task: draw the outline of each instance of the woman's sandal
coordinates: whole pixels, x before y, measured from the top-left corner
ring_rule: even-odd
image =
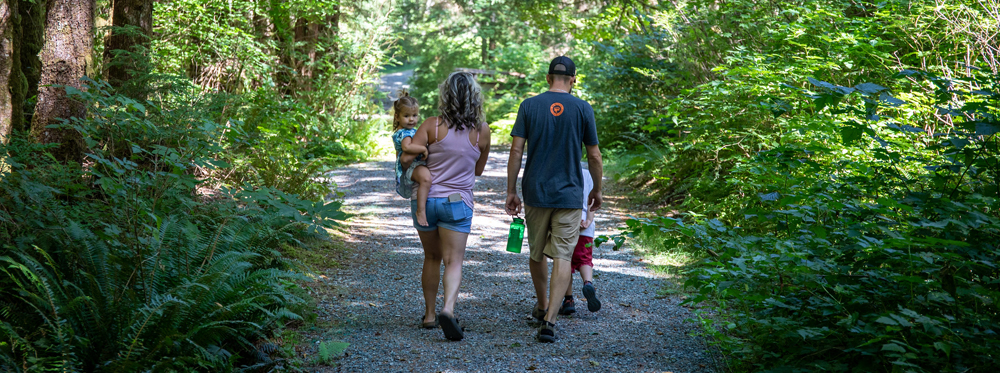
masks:
[[[455,341],[461,341],[464,337],[463,330],[458,323],[458,319],[453,316],[449,316],[444,314],[438,314],[438,319],[440,322],[441,329],[443,330],[445,336],[448,340]]]
[[[421,315],[420,320],[420,328],[425,329],[434,329],[438,327],[439,325],[439,319],[435,317],[435,320],[431,322],[425,322],[423,321],[423,317]]]

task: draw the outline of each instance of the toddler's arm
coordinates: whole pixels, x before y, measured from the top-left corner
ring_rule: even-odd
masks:
[[[595,213],[593,209],[592,210],[593,205],[592,201],[588,207],[588,210],[585,219],[581,221],[581,229],[585,229],[589,227],[593,222],[595,218]]]
[[[423,154],[425,159],[427,156],[427,145],[419,145],[410,137],[405,137],[401,143],[401,147],[403,151],[410,154],[415,155]]]

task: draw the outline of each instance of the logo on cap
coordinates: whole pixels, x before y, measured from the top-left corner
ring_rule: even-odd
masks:
[[[559,116],[563,113],[564,109],[563,105],[561,103],[555,102],[557,103],[553,103],[550,107],[550,111],[553,115],[558,117]]]

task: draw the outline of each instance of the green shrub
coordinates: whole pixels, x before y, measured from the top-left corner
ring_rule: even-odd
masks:
[[[729,202],[742,205],[740,217],[726,221],[701,217],[630,220],[631,233],[661,234],[668,244],[708,256],[690,271],[687,284],[699,292],[689,303],[712,300],[720,317],[703,320],[715,343],[742,369],[758,371],[993,371],[999,346],[1000,308],[995,300],[1000,294],[996,239],[1000,233],[997,142],[1000,81],[996,75],[978,74],[968,81],[954,81],[907,69],[899,89],[908,96],[934,97],[933,106],[946,109],[955,127],[932,135],[901,121],[913,114],[910,104],[893,97],[886,88],[868,82],[849,88],[813,79],[815,90],[809,92],[818,109],[830,108],[830,114],[840,120],[837,126],[843,148],[822,149],[790,144],[758,154],[746,167],[736,171],[730,181],[754,180],[753,189],[742,189],[746,196]]]
[[[345,217],[337,200],[316,202],[266,185],[243,184],[239,189],[223,188],[207,193],[208,176],[227,173],[226,157],[239,157],[225,141],[227,127],[217,124],[218,113],[198,91],[175,90],[154,101],[141,102],[110,92],[105,82],[91,82],[88,92],[70,90],[71,95],[88,103],[91,115],[64,123],[81,132],[90,150],[84,164],[59,164],[47,152],[51,146],[34,144],[19,136],[0,148],[0,154],[10,154],[0,175],[0,324],[0,370],[131,371],[144,369],[230,371],[240,367],[262,369],[284,364],[267,342],[273,330],[300,317],[305,304],[294,282],[304,280],[299,265],[278,252],[282,246],[299,245],[298,237],[319,235]]]

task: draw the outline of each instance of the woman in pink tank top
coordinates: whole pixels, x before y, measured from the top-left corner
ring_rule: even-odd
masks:
[[[431,184],[426,206],[427,225],[418,224],[416,217],[416,200],[411,201],[411,214],[425,253],[421,280],[425,304],[425,312],[420,325],[425,328],[436,328],[439,324],[448,340],[461,340],[464,336],[454,312],[462,275],[462,266],[468,238],[470,234],[474,203],[472,190],[475,183],[475,177],[483,173],[488,157],[490,141],[489,127],[483,121],[481,89],[472,74],[457,72],[451,74],[439,87],[439,110],[442,116],[427,118],[412,139],[414,144],[427,144],[428,152],[427,166],[431,174]],[[439,284],[442,280],[440,270],[442,263],[445,267],[443,279],[444,303],[440,311],[436,313],[436,298]]]

